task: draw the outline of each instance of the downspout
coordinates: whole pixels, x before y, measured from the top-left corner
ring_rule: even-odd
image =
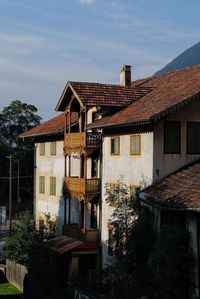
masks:
[[[37,166],[37,158],[36,160],[37,154],[37,146],[35,143],[34,148],[34,189],[33,193],[34,191],[33,198],[33,212],[34,220],[36,221],[37,208],[36,199],[36,182]]]

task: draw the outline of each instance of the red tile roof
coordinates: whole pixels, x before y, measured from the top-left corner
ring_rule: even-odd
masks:
[[[155,76],[133,82],[132,86],[137,87],[141,87],[152,88],[152,91],[122,110],[111,116],[98,120],[89,127],[107,127],[128,124],[146,122],[150,122],[155,121],[161,117],[165,116],[176,109],[180,106],[185,104],[193,97],[200,95],[200,65],[196,65],[198,66],[191,67],[157,76]]]
[[[93,105],[108,106],[117,106],[121,107],[129,104],[139,99],[148,93],[152,89],[146,86],[144,87],[126,86],[126,87],[118,85],[110,84],[91,83],[81,82],[69,82],[78,95],[83,104],[87,106]]]
[[[63,113],[59,115],[37,126],[23,133],[18,137],[22,138],[33,137],[46,135],[50,135],[63,134],[65,125],[65,114]],[[76,114],[72,114],[72,123],[75,123],[77,120],[77,116]]]
[[[89,249],[93,250],[98,248],[98,244],[95,242],[88,242],[73,239],[73,238],[65,236],[59,236],[61,237],[56,237],[45,242],[45,246],[54,251],[60,254],[65,254],[65,253],[79,250],[83,251],[85,250],[89,250]]]
[[[93,106],[97,105],[100,106],[119,107],[123,107],[137,100],[145,95],[152,90],[148,87],[123,86],[111,84],[106,84],[83,82],[78,82],[68,81],[60,98],[56,108],[57,111],[64,111],[65,108],[70,99],[70,95],[67,101],[67,93],[70,88],[83,104],[85,106]]]
[[[163,207],[177,208],[188,209],[194,209],[192,210],[200,209],[200,160],[179,170],[175,173],[164,178],[156,182],[142,191],[147,195],[147,199],[150,203],[159,205]]]

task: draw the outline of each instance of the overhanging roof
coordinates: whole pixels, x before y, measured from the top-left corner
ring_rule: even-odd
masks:
[[[151,77],[133,82],[134,87],[146,87],[152,88],[152,91],[118,112],[111,116],[100,119],[89,126],[91,128],[102,128],[120,126],[131,124],[148,123],[154,122],[174,112],[194,100],[200,100],[200,65],[195,66],[172,72],[156,76]]]
[[[59,254],[63,254],[79,250],[93,250],[98,248],[98,246],[96,242],[88,242],[76,240],[72,238],[65,236],[61,236],[49,240],[45,242],[45,246],[50,249],[58,253]]]

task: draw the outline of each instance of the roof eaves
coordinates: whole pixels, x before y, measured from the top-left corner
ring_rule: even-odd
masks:
[[[156,114],[151,117],[150,118],[151,121],[155,122],[166,117],[170,114],[173,113],[187,105],[197,99],[198,96],[199,98],[200,92],[197,93],[185,99],[179,103],[172,106]]]
[[[141,192],[139,196],[140,200],[141,201],[146,205],[153,207],[155,207],[161,210],[166,211],[193,211],[200,212],[200,207],[186,207],[188,206],[182,207],[176,207],[163,205],[156,200],[158,199],[156,199],[144,192]],[[154,200],[156,201],[151,201]]]
[[[80,98],[79,97],[79,96],[73,87],[71,83],[71,81],[68,81],[66,84],[62,93],[55,108],[56,111],[65,111],[62,108],[62,103],[63,101],[68,88],[70,87],[71,90],[75,96],[79,101],[81,106],[83,107],[83,104]]]
[[[56,111],[61,111],[60,108],[62,102],[67,89],[69,84],[69,80],[65,85],[65,86],[61,95],[55,108]]]
[[[108,128],[125,127],[141,125],[147,125],[152,123],[152,121],[146,120],[139,120],[137,121],[138,120],[131,122],[112,123],[110,124],[99,125],[88,126],[88,129],[92,128],[93,129],[97,129],[97,128],[101,129]]]
[[[23,139],[27,138],[31,138],[41,136],[50,136],[54,135],[52,136],[58,135],[62,135],[64,133],[64,129],[56,132],[51,132],[53,133],[49,132],[37,133],[23,136],[23,134],[19,135],[19,138],[23,138]]]

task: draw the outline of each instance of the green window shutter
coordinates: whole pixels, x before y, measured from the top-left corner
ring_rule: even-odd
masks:
[[[44,143],[40,143],[39,146],[40,151],[40,155],[45,155],[45,143],[43,142]]]
[[[56,155],[56,142],[51,142],[50,145],[50,149],[51,155]]]
[[[56,177],[50,177],[50,195],[51,195],[55,196],[56,194]]]
[[[141,153],[141,135],[133,135],[131,136],[130,137],[130,154],[133,155],[140,155]]]
[[[44,176],[40,176],[39,179],[39,193],[44,194],[45,192],[45,177]]]

